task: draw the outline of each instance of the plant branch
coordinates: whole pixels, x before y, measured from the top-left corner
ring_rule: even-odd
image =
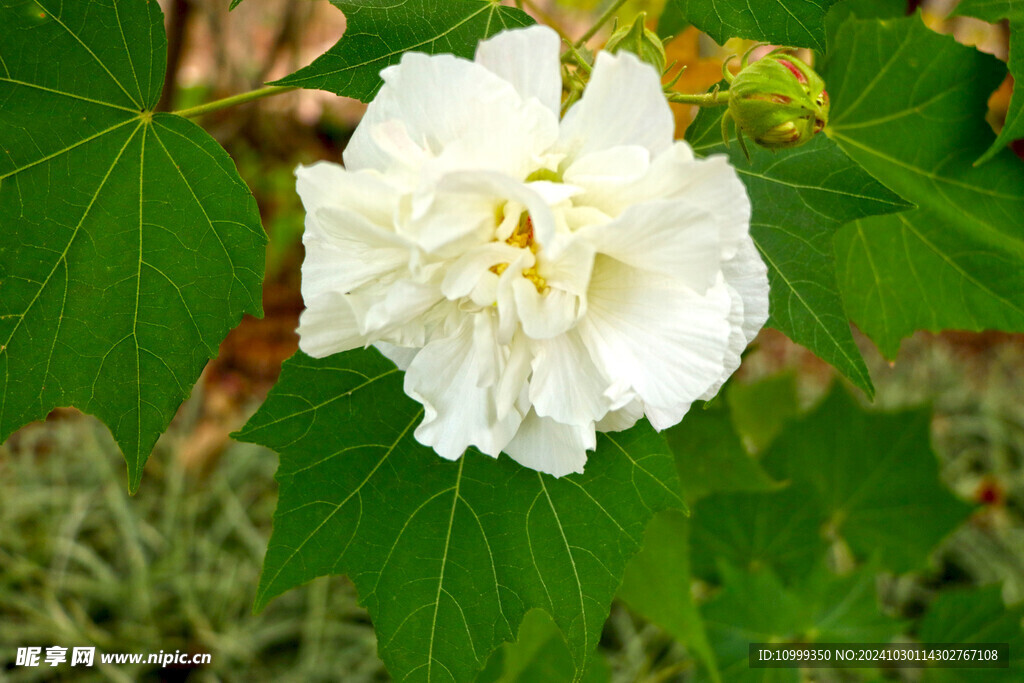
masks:
[[[670,92],[666,93],[666,98],[671,102],[689,104],[704,107],[724,106],[728,105],[730,94],[728,90],[723,91],[715,90],[711,92],[703,94],[687,94],[676,92]]]
[[[193,107],[172,112],[177,115],[187,118],[192,118],[223,109],[267,97],[277,95],[296,90],[298,86],[267,86],[262,88],[224,98]]]

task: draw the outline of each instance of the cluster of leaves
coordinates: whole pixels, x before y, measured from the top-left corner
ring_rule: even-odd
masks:
[[[470,452],[457,463],[443,462],[410,438],[419,407],[402,393],[400,373],[373,351],[358,351],[319,361],[298,355],[286,363],[280,382],[238,438],[268,445],[281,453],[281,497],[256,604],[323,574],[348,573],[375,621],[382,656],[396,679],[470,681],[534,608],[550,613],[554,626],[531,616],[523,648],[559,649],[561,632],[571,670],[596,675],[585,668],[625,571],[624,598],[694,647],[712,678],[741,676],[741,645],[754,633],[772,637],[882,641],[902,628],[872,609],[871,578],[879,568],[900,573],[921,565],[929,549],[967,513],[936,485],[923,416],[866,417],[840,392],[783,434],[758,463],[742,452],[723,416],[712,411],[689,419],[667,441],[646,426],[602,437],[584,475],[557,480]],[[148,0],[0,0],[0,384],[0,439],[59,405],[75,405],[107,423],[127,458],[130,489],[137,489],[146,458],[224,335],[246,312],[259,315],[264,239],[254,201],[224,151],[201,129],[178,114],[153,113],[163,79],[166,41],[159,6]],[[716,114],[705,111],[686,135],[699,154],[731,154],[754,202],[752,234],[770,270],[771,324],[824,358],[870,396],[871,380],[850,331],[851,318],[891,357],[915,329],[1024,330],[1023,164],[1002,147],[1024,127],[1020,97],[1014,97],[1004,133],[996,140],[984,119],[985,100],[1005,74],[1001,62],[927,30],[918,16],[891,17],[892,3],[840,1],[669,0],[671,13],[721,40],[736,36],[817,49],[835,112],[827,135],[792,153],[756,152],[749,163],[717,138]],[[379,71],[410,50],[470,55],[481,38],[533,21],[518,9],[483,0],[332,0],[349,18],[345,36],[316,62],[279,82],[369,100],[380,86]],[[1021,2],[966,2],[960,13],[1012,21],[1011,68],[1019,72]],[[914,627],[920,638],[942,638],[965,597]],[[725,589],[699,611],[685,589],[691,573]],[[837,575],[824,564],[827,546],[848,550],[854,567]],[[529,680],[529,662],[519,650],[507,650],[504,670]],[[693,505],[693,521],[664,510],[683,508],[684,495]],[[647,548],[630,566],[652,518]],[[766,600],[780,608],[743,613]],[[1003,609],[988,592],[977,603]]]

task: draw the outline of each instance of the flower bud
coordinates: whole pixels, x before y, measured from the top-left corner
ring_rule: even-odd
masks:
[[[770,149],[796,147],[807,142],[827,124],[829,112],[829,100],[823,80],[804,61],[777,49],[747,67],[745,56],[740,72],[731,79],[729,106],[729,113],[741,133],[748,136],[761,146]]]
[[[632,25],[618,29],[612,34],[604,48],[608,52],[614,54],[621,50],[626,50],[635,54],[643,61],[653,65],[657,69],[659,74],[664,72],[666,64],[666,54],[661,40],[655,32],[645,27],[646,13],[641,12],[636,18]]]

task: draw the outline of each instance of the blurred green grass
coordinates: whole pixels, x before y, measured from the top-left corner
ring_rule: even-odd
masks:
[[[180,455],[182,440],[196,427],[198,395],[185,406],[154,455],[139,496],[126,495],[123,461],[108,432],[92,418],[70,413],[25,428],[0,448],[0,681],[60,680],[320,681],[343,680],[356,682],[386,680],[368,617],[356,604],[353,587],[343,578],[322,579],[278,599],[259,615],[252,615],[252,603],[276,501],[276,455],[266,450],[232,442],[203,472],[187,469]],[[11,667],[18,646],[96,646],[98,664],[92,669]],[[212,664],[199,670],[99,664],[99,652],[160,652],[212,653]]]

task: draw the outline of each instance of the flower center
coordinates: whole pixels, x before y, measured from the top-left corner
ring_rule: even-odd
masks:
[[[510,236],[505,240],[508,245],[529,250],[536,255],[541,247],[534,241],[534,231],[532,221],[528,213],[524,211],[521,215],[518,224]],[[522,273],[523,277],[533,283],[539,294],[545,294],[549,289],[544,278],[540,274],[536,265],[523,269]],[[491,267],[490,271],[500,276],[507,270],[509,263],[503,262]]]

